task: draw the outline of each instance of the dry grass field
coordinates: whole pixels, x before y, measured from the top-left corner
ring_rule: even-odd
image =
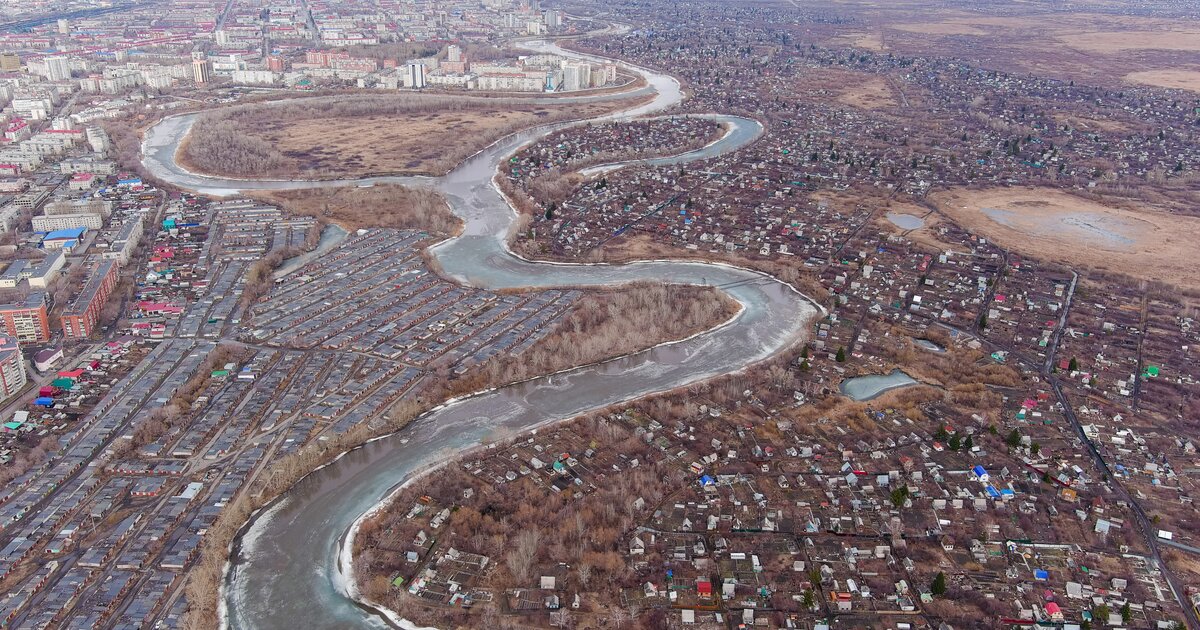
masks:
[[[1178,89],[1200,92],[1200,70],[1192,70],[1178,69],[1176,70],[1161,70],[1134,72],[1124,76],[1126,82],[1167,88]]]
[[[875,75],[862,76],[851,73],[842,73],[853,76],[854,80],[846,82],[836,97],[837,102],[857,108],[871,110],[895,106],[898,100],[894,91],[883,77]]]
[[[1196,53],[1200,51],[1200,29],[1193,23],[1164,16],[1132,15],[1124,3],[1086,1],[1059,8],[1045,3],[1010,4],[1003,7],[1001,16],[992,5],[980,5],[978,10],[961,4],[953,8],[930,0],[900,0],[888,3],[852,0],[837,1],[838,9],[858,17],[855,25],[827,30],[830,42],[884,53],[955,56],[1013,72],[1025,72],[1104,85],[1127,83],[1196,89],[1196,78],[1175,75],[1176,71],[1195,70]]]
[[[389,116],[370,116],[356,119],[322,118],[277,123],[261,129],[261,136],[295,159],[299,170],[321,170],[332,173],[357,174],[407,172],[433,175],[441,173],[447,157],[467,156],[515,129],[531,126],[548,117],[551,108],[510,111],[504,109],[487,107],[473,110],[413,114],[398,120]]]
[[[1085,51],[1107,55],[1112,55],[1129,51],[1154,50],[1200,52],[1200,30],[1131,30],[1123,31],[1085,32],[1061,35],[1057,39],[1070,47]]]
[[[250,195],[263,202],[279,206],[289,214],[313,217],[337,224],[349,231],[374,227],[420,229],[438,233],[455,233],[460,227],[461,221],[451,213],[444,200],[434,192],[406,187],[394,184],[379,184],[369,187],[348,187],[261,192]]]
[[[969,35],[973,36],[986,35],[987,31],[967,24],[951,21],[943,21],[941,22],[926,22],[911,24],[900,24],[893,26],[896,30],[927,35]]]
[[[388,174],[442,175],[475,153],[508,134],[543,123],[584,118],[630,106],[633,100],[590,103],[534,103],[526,99],[473,99],[406,95],[382,97],[372,95],[332,99],[301,99],[235,107],[206,114],[199,119],[180,150],[179,161],[193,171],[216,175],[261,178],[298,177],[317,179],[351,178]]]
[[[1163,281],[1181,286],[1200,286],[1200,271],[1191,262],[1196,243],[1200,243],[1200,219],[1175,215],[1152,208],[1117,207],[1055,190],[1022,188],[1018,189],[959,190],[931,195],[930,199],[939,210],[964,227],[993,240],[1002,246],[1027,255],[1064,262],[1075,266],[1113,271],[1140,278]]]

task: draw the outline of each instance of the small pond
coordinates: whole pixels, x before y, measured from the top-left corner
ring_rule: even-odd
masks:
[[[927,339],[916,339],[915,342],[917,346],[923,349],[937,353],[945,352],[945,348]]]
[[[839,387],[842,393],[856,401],[868,401],[888,391],[916,384],[915,380],[901,370],[897,369],[886,375],[866,375],[843,380]]]
[[[924,218],[913,215],[896,212],[890,212],[886,214],[887,220],[898,227],[905,230],[911,230],[923,228],[925,224]]]

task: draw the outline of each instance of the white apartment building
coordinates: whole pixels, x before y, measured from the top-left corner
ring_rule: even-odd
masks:
[[[46,216],[36,216],[32,218],[32,229],[36,232],[46,232],[84,227],[94,230],[103,228],[103,218],[100,214],[84,213],[62,214]]]
[[[406,63],[401,75],[401,83],[404,87],[414,89],[420,89],[426,87],[427,83],[427,78],[426,67],[423,63],[415,62]]]
[[[44,59],[46,70],[45,76],[51,81],[64,81],[71,79],[71,68],[69,59],[64,56],[51,56]]]

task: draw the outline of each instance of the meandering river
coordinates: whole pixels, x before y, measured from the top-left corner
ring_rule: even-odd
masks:
[[[512,255],[505,243],[516,214],[492,182],[500,164],[520,147],[566,125],[547,125],[505,138],[472,157],[444,177],[383,177],[352,181],[260,181],[207,177],[179,167],[174,156],[196,116],[185,115],[166,119],[148,131],[143,147],[144,163],[158,178],[202,193],[228,195],[242,190],[354,185],[383,181],[435,187],[465,224],[464,233],[431,249],[445,272],[462,283],[488,289],[618,285],[642,280],[719,286],[740,303],[742,310],[733,320],[706,333],[624,358],[480,394],[429,412],[397,434],[366,444],[305,478],[250,523],[239,538],[225,583],[223,626],[242,629],[336,629],[392,626],[383,615],[355,601],[339,558],[341,544],[351,525],[415,472],[452,460],[456,455],[489,439],[564,419],[613,404],[733,372],[774,355],[799,340],[818,307],[789,286],[761,273],[715,263],[656,261],[619,265],[579,265],[527,261]],[[757,121],[731,116],[713,116],[728,127],[725,136],[713,144],[657,163],[684,163],[724,154],[754,141],[763,131]],[[669,76],[636,67],[655,95],[651,102],[602,118],[615,119],[656,114],[681,102],[679,83]],[[545,42],[528,43],[529,48],[586,58]]]

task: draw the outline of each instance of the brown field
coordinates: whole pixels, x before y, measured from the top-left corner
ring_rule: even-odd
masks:
[[[930,199],[939,210],[964,227],[993,240],[1002,246],[1027,255],[1058,261],[1084,269],[1101,269],[1186,287],[1200,287],[1200,271],[1191,262],[1196,243],[1200,242],[1200,219],[1173,215],[1150,208],[1133,209],[1105,204],[1055,190],[1025,188],[1017,189],[958,190],[931,195]]]
[[[1124,134],[1132,131],[1129,125],[1119,121],[1101,119],[1089,117],[1064,114],[1056,114],[1052,117],[1057,121],[1085,131],[1093,131],[1098,130],[1107,132]]]
[[[969,25],[952,21],[943,22],[900,24],[894,25],[889,28],[907,32],[930,35],[986,35],[987,32]]]
[[[881,52],[887,50],[881,33],[872,33],[847,37],[849,45],[873,51]]]
[[[910,55],[941,55],[959,57],[1011,72],[1026,72],[1058,78],[1079,80],[1098,85],[1116,85],[1122,76],[1151,67],[1169,71],[1195,66],[1194,52],[1200,51],[1200,31],[1192,24],[1169,18],[1114,14],[1115,4],[1097,2],[1077,4],[1067,10],[1040,3],[1005,7],[1016,14],[997,16],[962,8],[947,8],[944,4],[917,0],[899,0],[893,3],[859,2],[851,0],[837,3],[870,25],[830,30],[828,44]],[[1149,76],[1149,84],[1162,85]],[[1171,87],[1194,88],[1167,84]]]
[[[1127,82],[1167,88],[1180,89],[1200,92],[1200,70],[1181,70],[1157,70],[1136,72],[1125,75],[1123,79]]]
[[[458,232],[462,222],[452,214],[445,201],[435,192],[392,184],[377,184],[370,187],[344,187],[257,192],[249,196],[264,202],[279,206],[289,214],[313,217],[340,225],[348,231],[376,227],[426,230],[430,232],[448,234]]]
[[[355,119],[314,119],[280,123],[262,130],[262,136],[290,156],[297,156],[302,168],[317,168],[346,173],[380,173],[405,172],[440,175],[440,164],[447,155],[471,154],[516,128],[532,126],[548,115],[546,110],[516,111],[488,107],[472,111],[422,113],[400,119],[387,116],[372,116]]]
[[[364,96],[342,99],[298,99],[258,105],[245,105],[205,114],[198,121],[179,151],[180,162],[193,171],[216,175],[258,178],[301,177],[316,179],[352,178],[388,174],[443,175],[463,160],[510,133],[545,123],[590,117],[630,105],[637,101],[619,101],[588,103],[533,103],[526,99],[474,99],[405,95],[393,97]]]
[[[1082,33],[1058,36],[1058,40],[1070,47],[1088,52],[1103,54],[1116,54],[1132,50],[1155,50],[1196,52],[1200,51],[1200,31],[1146,31],[1132,30],[1130,31],[1115,31]]]
[[[883,77],[855,75],[851,73],[844,73],[854,77],[855,80],[845,82],[846,87],[840,91],[836,98],[837,102],[860,109],[870,110],[894,106],[897,102],[896,96],[892,88]]]

